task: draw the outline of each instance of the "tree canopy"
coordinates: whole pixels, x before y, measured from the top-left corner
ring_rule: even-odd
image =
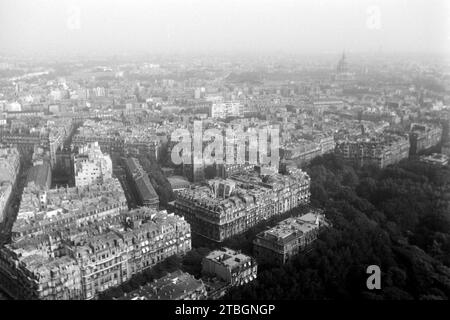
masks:
[[[320,234],[311,251],[306,254],[299,254],[284,266],[263,266],[256,280],[244,286],[231,289],[225,298],[235,299],[450,299],[450,216],[449,211],[450,169],[434,167],[412,160],[407,160],[384,169],[373,167],[353,168],[332,155],[315,158],[307,169],[311,177],[312,203],[323,207],[333,226]],[[366,270],[369,265],[378,265],[381,270],[381,290],[369,290],[366,286],[367,275]]]

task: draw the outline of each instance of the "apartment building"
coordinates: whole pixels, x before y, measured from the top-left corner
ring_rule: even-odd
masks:
[[[440,126],[415,123],[411,123],[411,129],[409,134],[410,138],[410,154],[416,154],[422,151],[430,148],[440,143],[442,136],[442,129]]]
[[[119,215],[122,211],[127,210],[127,202],[122,188],[118,179],[109,179],[100,184],[82,187],[64,188],[59,188],[47,190],[32,186],[25,187],[22,196],[17,218],[11,230],[13,241],[26,237],[32,237],[36,236],[57,230],[65,224],[75,223],[77,225],[81,225],[89,222],[100,221],[109,216]]]
[[[103,154],[99,145],[98,142],[93,142],[79,148],[79,152],[74,158],[75,185],[80,187],[99,183],[112,177],[112,161],[109,155]]]
[[[224,102],[217,102],[212,104],[211,107],[211,117],[214,118],[221,118],[223,119],[229,117],[235,117],[242,116],[244,113],[244,106],[241,102],[237,101],[226,101]]]
[[[0,145],[0,222],[2,222],[10,199],[12,194],[13,188],[16,182],[17,177],[20,169],[20,154],[16,148],[2,147]]]
[[[283,264],[300,252],[306,250],[311,243],[316,240],[321,228],[329,225],[324,216],[320,210],[312,210],[306,214],[299,217],[292,217],[284,220],[272,228],[259,233],[254,240],[254,253],[257,260],[262,263],[268,263]]]
[[[4,218],[7,208],[12,192],[12,184],[4,182],[0,182],[0,222],[2,222]]]
[[[133,275],[153,266],[168,257],[177,254],[183,254],[191,249],[190,228],[184,219],[173,214],[148,208],[143,208],[107,216],[102,220],[94,220],[89,223],[81,223],[73,221],[65,221],[50,231],[34,233],[18,239],[0,250],[0,287],[11,296],[20,299],[94,299],[101,292],[130,279]]]
[[[192,231],[214,241],[220,242],[234,235],[244,232],[261,221],[288,211],[300,205],[309,203],[310,191],[309,193],[310,177],[302,170],[289,168],[285,174],[253,171],[249,172],[241,172],[226,179],[216,179],[208,180],[207,184],[199,185],[177,192],[174,207],[175,212],[185,217],[192,227]]]
[[[409,140],[407,135],[401,135],[386,133],[375,135],[352,136],[345,139],[338,140],[336,144],[335,153],[337,155],[343,159],[355,165],[360,166],[371,164],[381,168],[398,162],[409,157],[410,145]]]
[[[8,182],[14,184],[18,173],[20,168],[20,154],[16,148],[4,147],[0,147],[0,182]]]
[[[163,277],[158,279],[153,282],[127,294],[117,300],[199,300],[206,299],[207,295],[206,287],[201,279],[196,279],[191,275],[180,270],[170,273]]]
[[[202,263],[202,275],[205,277],[216,277],[221,280],[226,282],[228,285],[235,286],[245,284],[257,278],[257,262],[251,257],[234,250],[227,248],[221,248],[223,249],[213,251],[203,258]]]

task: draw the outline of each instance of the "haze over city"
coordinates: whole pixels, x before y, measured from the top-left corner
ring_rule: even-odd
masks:
[[[182,54],[187,53],[299,53],[338,53],[345,49],[350,52],[417,53],[448,53],[450,45],[450,7],[448,1],[442,0],[431,1],[421,0],[368,1],[354,0],[337,1],[325,0],[318,1],[270,0],[221,1],[217,0],[153,0],[149,1],[123,0],[78,1],[74,0],[40,0],[32,1],[2,0],[0,4],[0,53],[29,55],[66,54],[100,55],[158,53]]]

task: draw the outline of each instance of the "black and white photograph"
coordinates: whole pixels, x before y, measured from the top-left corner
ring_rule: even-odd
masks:
[[[0,0],[0,309],[25,300],[92,300],[74,308],[82,312],[85,305],[107,304],[107,308],[146,308],[162,319],[218,318],[229,319],[244,316],[266,319],[288,313],[292,319],[300,316],[303,304],[330,301],[412,301],[417,304],[450,298],[450,0]],[[314,309],[327,309],[314,303]]]

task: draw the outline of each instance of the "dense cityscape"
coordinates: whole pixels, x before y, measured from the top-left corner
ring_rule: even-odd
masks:
[[[98,66],[92,62],[43,67],[24,61],[2,61],[2,73],[20,75],[2,80],[1,121],[1,173],[2,248],[0,252],[1,289],[8,297],[26,299],[94,299],[173,256],[185,257],[190,250],[204,246],[204,240],[214,248],[197,262],[202,275],[198,279],[182,270],[175,271],[115,298],[152,299],[216,298],[225,295],[230,287],[246,284],[257,278],[257,263],[265,266],[286,264],[293,256],[307,254],[322,230],[333,227],[322,202],[311,200],[311,165],[317,158],[330,156],[350,166],[384,168],[408,161],[438,168],[448,168],[450,111],[447,107],[449,100],[450,77],[432,65],[420,65],[413,62],[390,64],[369,70],[344,53],[336,58],[335,66],[298,66],[286,74],[285,65],[278,63],[245,68],[238,62],[211,63],[206,60],[190,65],[175,61],[156,63],[103,63]],[[264,127],[277,127],[280,133],[279,161],[268,165],[249,159],[253,143],[239,140],[246,147],[243,163],[195,161],[176,165],[170,159],[176,142],[170,133],[181,128],[193,131],[194,121],[202,121],[203,127],[217,129],[224,134],[227,129],[243,128],[245,132]],[[224,247],[225,241],[262,225],[268,228],[255,235],[250,253],[236,245],[232,248]],[[275,222],[274,217],[285,217]]]
[[[330,299],[445,300],[450,299],[450,59],[444,54],[418,53],[359,52],[342,46],[330,53],[310,54],[146,54],[70,55],[53,58],[38,55],[0,54],[0,300],[326,300]],[[381,271],[382,287],[369,281],[371,267]]]

